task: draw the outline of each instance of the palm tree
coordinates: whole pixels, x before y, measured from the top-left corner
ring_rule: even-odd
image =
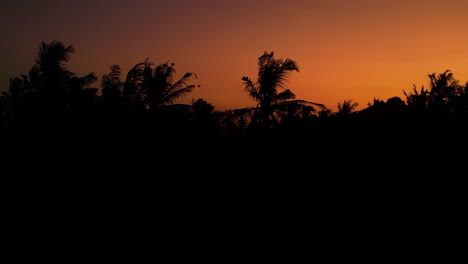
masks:
[[[338,103],[338,110],[337,114],[340,115],[345,116],[350,114],[355,111],[355,109],[360,105],[356,102],[352,102],[351,98],[350,100],[344,100],[343,103]]]
[[[273,52],[265,53],[258,58],[258,80],[255,82],[248,77],[242,77],[243,84],[250,97],[258,103],[255,107],[240,109],[237,112],[242,115],[251,114],[250,127],[266,128],[270,128],[278,125],[282,118],[286,116],[291,115],[291,111],[297,111],[301,112],[305,108],[311,111],[316,112],[314,105],[324,109],[324,105],[312,102],[301,100],[292,100],[297,97],[290,89],[286,89],[286,82],[291,73],[299,70],[297,63],[289,58],[285,59],[276,59]]]
[[[145,100],[148,107],[155,109],[161,106],[170,105],[174,105],[176,100],[177,99],[192,91],[196,87],[200,87],[200,85],[189,85],[188,81],[193,77],[197,78],[196,74],[191,72],[187,72],[178,80],[174,82],[174,76],[176,72],[174,68],[175,64],[166,62],[159,65],[153,69],[147,64],[145,71],[145,77],[143,85],[145,96]]]
[[[453,76],[453,74],[449,69],[444,72],[436,75],[436,73],[430,74],[428,75],[430,82],[429,106],[431,110],[438,111],[452,111],[451,106],[452,108],[453,103],[458,95],[461,88],[457,81]]]
[[[140,104],[145,108],[154,110],[169,105],[176,105],[175,101],[186,94],[190,92],[196,87],[200,87],[200,85],[187,84],[192,77],[197,77],[195,73],[189,72],[185,73],[179,80],[174,81],[174,76],[176,72],[174,63],[170,63],[168,62],[160,64],[156,67],[152,67],[153,63],[149,62],[148,58],[145,62],[139,63],[132,68],[129,72],[124,87],[124,98],[132,103]]]
[[[413,85],[413,93],[407,93],[407,92],[403,90],[403,92],[406,97],[406,101],[408,105],[414,108],[419,111],[422,111],[426,109],[428,103],[429,95],[429,91],[425,89],[423,85],[418,93],[418,91],[415,86],[417,85]]]
[[[27,115],[42,115],[45,117],[60,117],[65,111],[85,97],[95,99],[97,90],[89,86],[98,78],[92,73],[82,77],[78,77],[73,73],[67,69],[65,64],[69,61],[71,54],[75,52],[74,47],[70,45],[66,46],[63,42],[55,40],[49,43],[41,42],[34,66],[30,70],[28,75],[21,75],[21,78],[12,78],[10,81],[10,92],[16,112],[22,112]]]
[[[31,70],[29,74],[31,83],[36,87],[40,94],[42,104],[53,105],[60,104],[65,102],[66,92],[66,84],[69,79],[73,77],[73,73],[66,69],[64,64],[69,61],[71,54],[76,51],[72,45],[66,46],[60,41],[55,40],[50,43],[41,42],[36,60],[35,61],[36,63]]]
[[[65,105],[66,93],[66,86],[69,79],[73,77],[73,73],[67,70],[64,64],[69,61],[70,54],[74,53],[74,49],[71,45],[66,47],[61,41],[53,41],[50,43],[41,42],[35,61],[35,65],[30,70],[28,75],[21,75],[21,79],[17,77],[10,79],[10,83],[9,92],[14,102],[15,107],[24,107],[24,104],[27,104],[29,108],[35,108],[39,103],[42,109],[46,108],[52,111],[59,104]]]

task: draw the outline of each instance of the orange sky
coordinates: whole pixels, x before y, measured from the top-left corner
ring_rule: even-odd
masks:
[[[93,71],[100,76],[106,72],[111,64],[119,64],[125,72],[148,56],[154,63],[175,62],[179,76],[188,71],[194,72],[199,76],[195,83],[203,85],[179,101],[185,103],[197,98],[202,98],[213,104],[217,110],[245,107],[255,104],[243,89],[241,77],[245,75],[256,79],[256,59],[265,51],[274,51],[278,58],[290,58],[298,62],[300,72],[292,74],[288,86],[301,99],[322,103],[336,112],[338,102],[350,99],[360,104],[359,109],[363,108],[375,98],[383,100],[396,96],[403,98],[403,89],[410,91],[413,84],[427,86],[427,74],[450,69],[462,83],[468,80],[468,1],[458,0],[433,1],[405,0],[292,0],[284,1],[236,0],[173,0],[169,1],[147,0],[134,1],[115,0],[39,1],[17,0],[2,4],[0,20],[3,36],[0,42],[0,91],[8,89],[8,79],[27,72],[33,64],[40,41],[60,40],[77,48],[69,64],[69,69],[81,76]]]

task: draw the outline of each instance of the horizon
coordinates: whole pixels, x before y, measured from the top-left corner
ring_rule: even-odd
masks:
[[[180,103],[188,103],[195,99],[201,98],[209,102],[218,110],[241,108],[256,105],[244,90],[241,79],[245,75],[256,81],[257,59],[263,52],[274,51],[277,58],[290,58],[298,63],[300,72],[291,74],[287,86],[301,99],[323,104],[335,112],[338,104],[348,99],[360,104],[355,110],[365,109],[374,98],[385,101],[394,96],[405,99],[403,91],[411,92],[414,85],[428,87],[428,73],[442,73],[449,68],[461,85],[468,80],[468,37],[462,33],[468,24],[462,13],[468,8],[468,2],[454,0],[443,3],[448,12],[442,11],[436,1],[371,1],[367,0],[345,1],[333,0],[325,3],[318,1],[270,1],[267,7],[256,1],[243,1],[232,3],[205,0],[195,3],[188,1],[142,1],[140,6],[116,0],[111,7],[104,1],[75,1],[64,3],[54,0],[47,1],[48,5],[41,5],[37,2],[24,0],[6,3],[0,20],[7,30],[2,44],[1,81],[0,92],[7,91],[9,79],[27,73],[33,65],[40,41],[58,40],[77,48],[66,68],[80,76],[93,72],[100,78],[107,73],[110,65],[117,64],[121,66],[124,78],[129,69],[147,57],[156,64],[168,61],[175,63],[178,77],[187,72],[194,72],[199,76],[190,83],[202,85],[188,95],[180,99]],[[98,81],[92,87],[100,88]]]

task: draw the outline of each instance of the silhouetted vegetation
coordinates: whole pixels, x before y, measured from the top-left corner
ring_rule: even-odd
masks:
[[[328,241],[338,236],[349,240],[357,235],[369,238],[396,236],[408,227],[395,219],[403,214],[420,220],[426,217],[418,214],[437,204],[428,194],[437,192],[454,203],[443,205],[450,209],[455,206],[458,192],[445,189],[445,177],[464,176],[455,172],[467,157],[468,84],[460,85],[451,71],[428,74],[430,87],[403,91],[403,99],[397,96],[384,100],[376,99],[362,110],[356,111],[358,104],[349,99],[338,104],[338,111],[334,112],[322,104],[298,99],[286,85],[289,74],[299,71],[298,63],[290,59],[276,59],[273,52],[266,52],[258,58],[258,76],[256,81],[244,76],[240,85],[255,102],[255,106],[221,111],[202,98],[193,99],[191,104],[181,104],[176,100],[201,87],[194,82],[196,74],[190,71],[177,77],[174,63],[153,64],[149,59],[136,64],[124,77],[120,65],[114,64],[98,83],[97,75],[76,76],[66,65],[75,49],[59,41],[41,44],[34,64],[29,73],[11,78],[9,90],[0,96],[0,135],[2,139],[1,164],[7,207],[22,212],[9,214],[10,229],[2,234],[14,246],[11,253],[32,258],[41,252],[53,250],[59,255],[79,255],[83,263],[88,256],[109,262],[108,256],[150,248],[154,239],[197,239],[205,237],[249,240],[249,236],[282,238],[314,235]],[[423,237],[427,222],[412,230]],[[415,196],[427,198],[414,209]],[[311,231],[311,226],[322,227]]]

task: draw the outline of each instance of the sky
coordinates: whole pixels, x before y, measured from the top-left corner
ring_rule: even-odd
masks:
[[[248,107],[256,104],[243,89],[241,78],[247,76],[257,80],[257,58],[265,52],[273,51],[277,58],[290,58],[298,63],[299,72],[291,75],[286,85],[301,99],[324,104],[335,112],[338,103],[348,100],[359,103],[358,109],[364,108],[375,99],[384,100],[396,96],[404,99],[403,89],[408,92],[415,86],[428,85],[428,74],[445,72],[448,68],[461,83],[468,81],[468,1],[464,0],[293,0],[172,0],[168,1],[152,0],[16,0],[2,2],[0,10],[0,25],[3,35],[0,41],[0,91],[8,90],[9,78],[27,73],[32,66],[40,43],[59,40],[76,48],[67,67],[79,76],[93,72],[100,77],[109,71],[110,64],[119,64],[125,74],[136,64],[148,58],[156,64],[167,62],[175,63],[176,77],[180,77],[186,72],[194,72],[199,77],[190,83],[201,85],[179,100],[180,103],[189,103],[194,99],[202,98],[220,110]],[[99,81],[94,86],[99,87]]]

